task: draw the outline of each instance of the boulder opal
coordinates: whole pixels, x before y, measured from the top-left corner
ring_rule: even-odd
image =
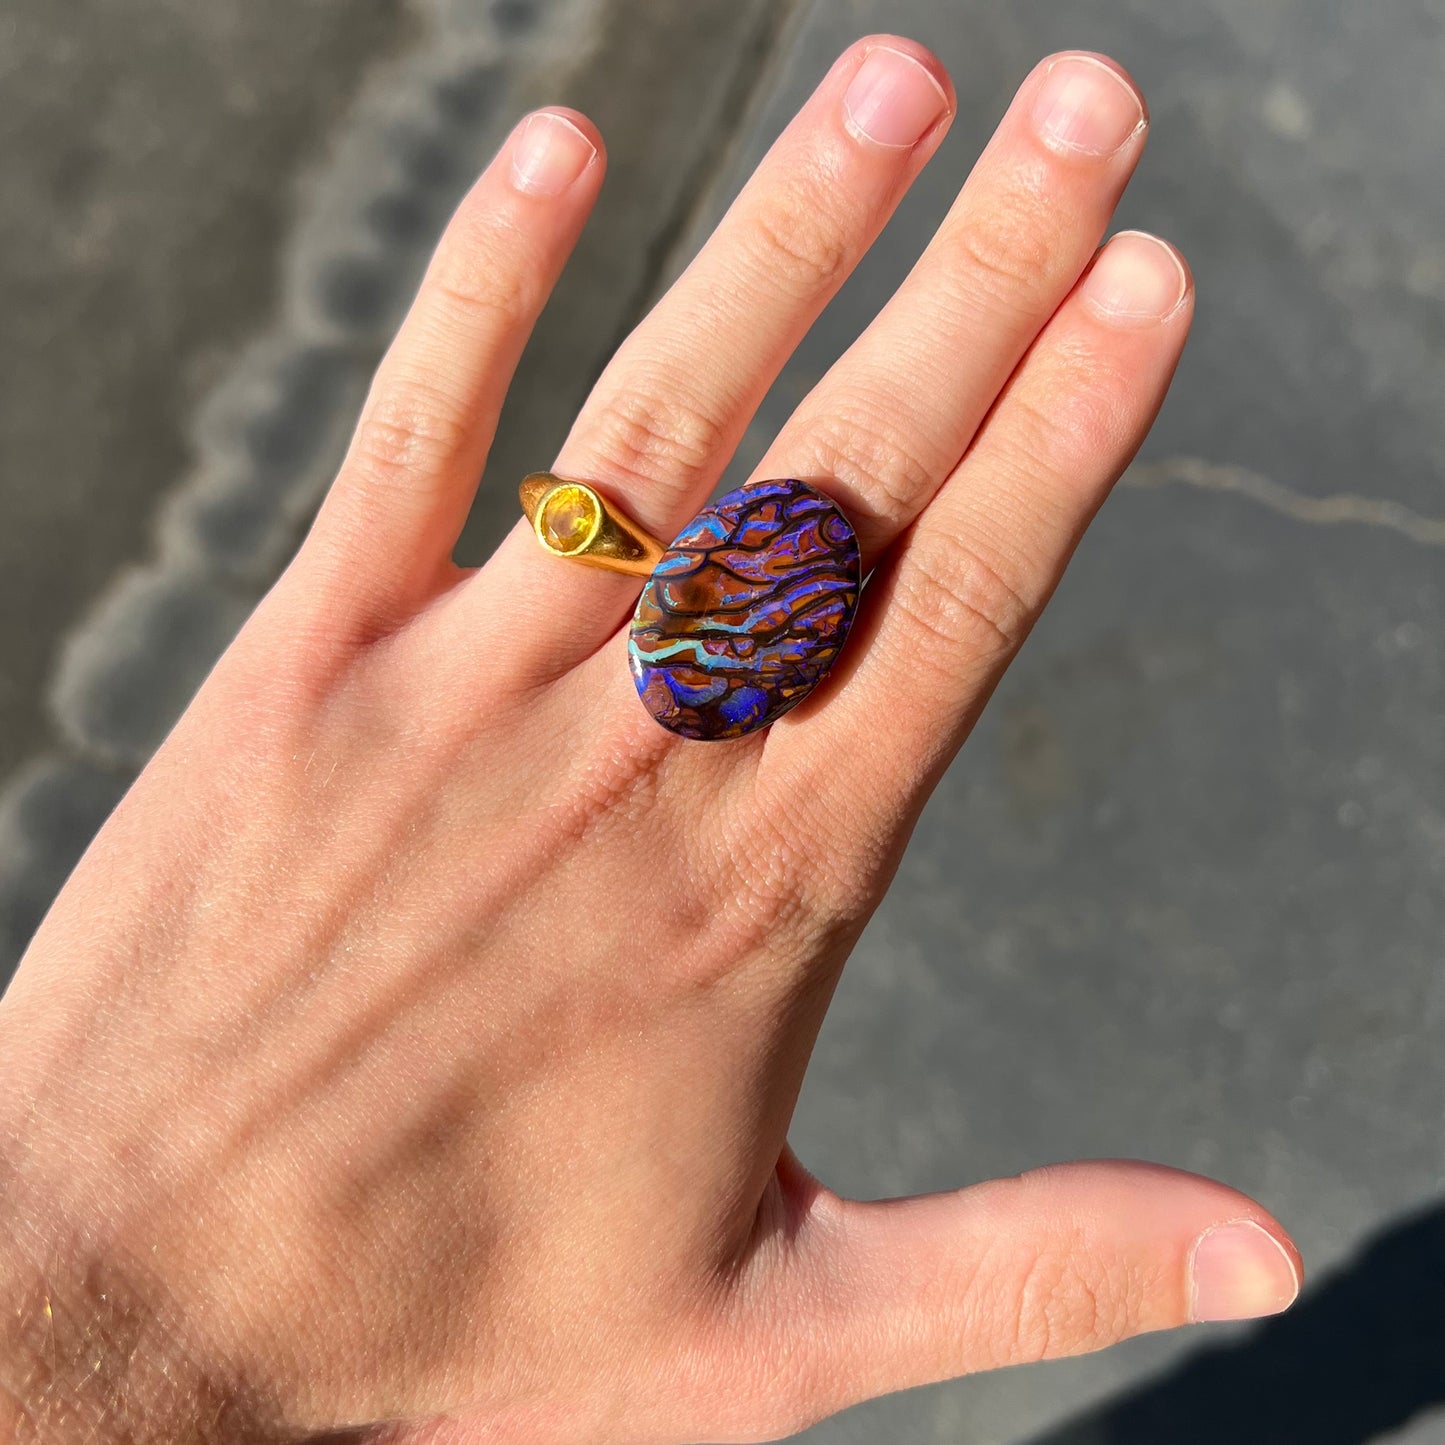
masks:
[[[631,625],[629,659],[638,693],[649,712],[664,727],[689,739],[731,740],[767,726],[806,697],[831,669],[845,642],[855,614],[861,582],[860,554],[853,528],[831,499],[800,480],[771,480],[745,484],[700,512],[668,548],[643,590]]]

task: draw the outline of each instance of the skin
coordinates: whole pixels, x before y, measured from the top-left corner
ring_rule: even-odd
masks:
[[[1095,1349],[1139,1332],[1286,1306],[1299,1282],[1298,1254],[1270,1214],[1224,1184],[1122,1160],[1067,1165],[911,1201],[849,1202],[812,1177],[786,1147],[787,1129],[811,1048],[845,958],[893,874],[919,811],[1055,586],[1080,535],[1151,424],[1185,342],[1194,290],[1173,251],[1136,235],[1095,253],[1145,140],[1144,120],[1106,155],[1039,125],[1040,94],[1061,63],[1100,87],[1131,84],[1111,62],[1064,57],[1032,74],[914,272],[778,436],[758,475],[816,478],[855,521],[873,577],[843,663],[819,693],[764,734],[729,744],[688,744],[660,730],[637,704],[624,654],[637,581],[550,559],[521,524],[480,571],[450,561],[516,359],[603,181],[601,141],[584,117],[557,109],[518,130],[460,208],[376,381],[345,464],[306,542],[79,866],[0,1005],[0,1441],[104,1441],[668,1442],[773,1440],[873,1394],[974,1371]],[[771,379],[938,146],[954,107],[943,67],[909,40],[872,36],[842,55],[690,268],[615,355],[553,466],[590,479],[654,533],[670,537],[705,500]],[[848,85],[877,48],[909,58],[939,111],[912,142],[873,135]],[[1204,1278],[1200,1240],[1241,1221],[1280,1268]],[[539,127],[586,160],[569,184],[534,162]],[[927,120],[927,90],[904,97]]]

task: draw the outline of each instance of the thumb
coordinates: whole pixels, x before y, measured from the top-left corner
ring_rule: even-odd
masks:
[[[786,1330],[797,1364],[796,1385],[812,1398],[797,1402],[803,1415],[817,1419],[858,1401],[895,1390],[993,1368],[1096,1350],[1137,1334],[1200,1321],[1246,1319],[1280,1312],[1294,1301],[1302,1279],[1299,1255],[1283,1228],[1255,1202],[1224,1185],[1186,1172],[1133,1161],[1096,1161],[1052,1167],[950,1193],[870,1203],[848,1202],[809,1182],[807,1204],[790,1249],[779,1257],[769,1328]],[[799,1359],[798,1341],[810,1342]]]

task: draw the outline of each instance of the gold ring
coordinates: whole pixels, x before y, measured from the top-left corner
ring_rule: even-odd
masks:
[[[627,575],[649,577],[666,550],[662,544],[614,507],[609,506],[590,484],[543,472],[530,473],[519,486],[520,503],[540,543],[552,555]]]

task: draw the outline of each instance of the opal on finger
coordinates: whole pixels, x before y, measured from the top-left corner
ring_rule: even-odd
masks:
[[[861,563],[856,534],[832,499],[800,479],[752,482],[729,493],[697,514],[664,552],[642,592],[631,626],[628,655],[638,694],[651,715],[666,729],[693,740],[736,739],[765,727],[807,697],[833,667],[852,627],[861,585]]]

